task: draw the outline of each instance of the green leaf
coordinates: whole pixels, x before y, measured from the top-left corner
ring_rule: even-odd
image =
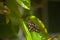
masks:
[[[42,37],[39,33],[35,32],[31,32],[32,38],[34,40],[42,40]]]
[[[28,29],[26,25],[24,20],[22,19],[20,19],[20,23],[22,24],[20,24],[22,27],[22,31],[23,29],[26,39],[27,40],[32,40],[31,34]]]
[[[38,19],[38,18],[34,16],[30,16],[31,21],[37,25],[39,27],[41,28],[39,29],[43,30],[41,31],[47,33],[47,28],[46,30],[45,26],[42,21]]]
[[[30,0],[16,0],[18,4],[22,6],[24,8],[30,10]]]
[[[40,21],[37,17],[33,16],[31,16],[26,19],[29,19],[35,24],[39,27],[40,31],[39,33],[33,32],[32,35],[34,40],[40,40],[38,39],[42,40],[46,40],[47,36],[47,31],[44,24],[43,24],[41,20]],[[40,39],[38,35],[42,36],[41,37],[41,39]],[[36,36],[37,36],[37,37],[36,38]],[[37,39],[34,39],[35,38]]]

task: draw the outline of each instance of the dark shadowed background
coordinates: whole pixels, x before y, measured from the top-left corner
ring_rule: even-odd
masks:
[[[32,3],[32,8],[33,14],[37,16],[39,19],[43,21],[45,25],[48,30],[49,33],[60,33],[60,0],[48,0],[44,3],[42,3],[44,1],[37,0],[33,1],[35,0],[30,0],[32,1],[31,5]],[[41,3],[42,5],[44,5],[40,7]]]

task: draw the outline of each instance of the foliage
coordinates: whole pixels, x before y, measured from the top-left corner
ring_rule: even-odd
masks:
[[[30,0],[7,0],[5,1],[6,5],[8,8],[9,11],[5,14],[6,23],[3,24],[0,24],[0,25],[2,29],[0,29],[1,33],[0,33],[0,38],[2,36],[2,37],[5,37],[6,36],[6,37],[11,37],[11,38],[15,36],[17,36],[18,32],[19,32],[19,28],[22,28],[23,31],[25,36],[26,40],[45,40],[45,38],[47,38],[47,31],[44,24],[42,23],[41,20],[38,19],[39,19],[32,15],[31,13],[32,13],[30,8],[31,6],[30,6]],[[39,33],[35,32],[34,31],[30,32],[30,30],[29,30],[26,22],[27,22],[27,19],[30,19],[33,23],[39,27],[39,29],[43,29],[41,31],[39,31]],[[21,15],[18,9],[18,7],[17,4],[18,4],[23,7],[24,9],[29,10],[26,12],[26,11],[24,11],[24,14],[26,13],[26,14],[29,13],[28,16],[26,15],[25,16],[23,14],[21,18]],[[23,17],[24,16],[24,17]],[[29,21],[29,20],[28,20]],[[2,26],[1,25],[2,25]],[[3,26],[4,25],[4,26]],[[3,31],[3,32],[2,32]]]
[[[30,0],[16,0],[18,4],[22,6],[24,8],[30,10]]]

